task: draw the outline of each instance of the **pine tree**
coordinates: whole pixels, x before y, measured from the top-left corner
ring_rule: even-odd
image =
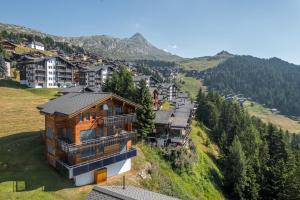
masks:
[[[229,148],[229,152],[225,160],[225,183],[226,187],[230,192],[233,198],[236,199],[243,199],[243,194],[245,189],[246,171],[247,167],[246,158],[242,148],[242,146],[237,136],[235,136],[233,141],[230,147]]]
[[[142,105],[142,108],[137,110],[137,130],[139,135],[142,139],[146,137],[154,128],[154,121],[155,115],[152,109],[152,102],[150,94],[149,89],[146,84],[145,80],[141,80],[140,85],[139,83],[139,88],[137,91],[137,102]]]
[[[130,73],[125,66],[120,66],[120,69],[118,73],[117,71],[113,72],[113,73],[111,78],[107,80],[108,81],[104,84],[103,91],[110,92],[112,92],[123,97],[134,101],[135,94],[135,90],[133,81],[132,77]]]

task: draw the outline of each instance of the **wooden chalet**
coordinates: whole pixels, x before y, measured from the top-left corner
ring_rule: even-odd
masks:
[[[45,131],[44,140],[46,144],[46,152],[48,163],[70,179],[74,180],[76,186],[95,183],[103,182],[109,177],[131,170],[131,158],[136,156],[136,150],[133,145],[134,140],[136,136],[133,125],[136,120],[136,109],[141,107],[141,106],[114,94],[110,93],[81,92],[75,93],[69,93],[47,103],[39,106],[40,113],[45,115]]]

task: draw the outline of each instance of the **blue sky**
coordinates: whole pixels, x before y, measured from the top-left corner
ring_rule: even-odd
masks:
[[[94,35],[106,34],[122,38],[129,37],[137,32],[142,33],[151,43],[160,48],[184,57],[195,57],[209,55],[213,55],[222,50],[237,54],[250,55],[267,58],[275,56],[300,65],[300,0],[251,0],[247,1],[239,0],[134,0],[59,0],[46,1],[30,0],[22,1],[10,0],[1,2],[0,22],[27,26],[51,34],[67,36]]]

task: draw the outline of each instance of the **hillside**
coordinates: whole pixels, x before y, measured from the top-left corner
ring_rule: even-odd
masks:
[[[36,35],[42,37],[48,37],[52,38],[55,42],[66,42],[72,45],[84,48],[84,49],[101,55],[108,58],[119,59],[133,60],[140,59],[158,60],[175,61],[183,59],[178,56],[168,53],[163,50],[156,47],[149,42],[139,33],[134,34],[132,37],[122,39],[105,35],[84,36],[80,37],[68,37],[58,36],[52,35],[45,33],[32,29],[26,27],[9,24],[0,23],[0,31],[6,30],[7,32],[20,33],[31,34]]]
[[[183,67],[183,69],[184,69],[188,71],[193,70],[202,71],[211,68],[215,67],[219,64],[223,62],[229,58],[234,57],[234,55],[229,53],[226,51],[222,51],[213,56],[195,57],[197,58],[185,59],[183,60],[178,62],[179,65]]]
[[[44,154],[44,146],[41,140],[41,134],[44,129],[44,118],[39,113],[35,106],[47,101],[55,96],[57,89],[33,89],[21,87],[17,82],[0,80],[0,112],[6,114],[6,117],[1,120],[0,125],[0,163],[0,199],[69,199],[71,200],[84,199],[94,185],[90,185],[81,187],[75,187],[72,182],[61,176],[47,164]],[[206,133],[194,121],[191,137],[197,148],[196,148],[199,159],[193,166],[191,175],[185,173],[181,174],[172,169],[168,162],[162,159],[158,150],[141,143],[137,144],[138,156],[134,158],[132,164],[133,170],[126,175],[127,184],[135,185],[156,191],[186,199],[225,199],[220,189],[222,182],[222,175],[215,162],[218,154],[214,145],[210,142]],[[145,168],[151,162],[150,179],[141,179],[136,173]],[[116,176],[104,184],[120,184],[121,180],[121,176]]]
[[[257,102],[263,104],[269,108],[277,108],[282,114],[300,116],[300,105],[299,101],[300,97],[300,67],[296,65],[286,62],[277,58],[265,59],[256,58],[251,56],[236,56],[229,59],[222,63],[216,68],[210,69],[205,72],[203,76],[205,85],[206,85],[211,89],[215,89],[227,94],[231,93],[242,94],[246,97],[250,97]]]

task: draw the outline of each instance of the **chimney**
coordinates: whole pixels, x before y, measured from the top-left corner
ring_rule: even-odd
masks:
[[[125,190],[125,174],[123,177],[123,190]]]

